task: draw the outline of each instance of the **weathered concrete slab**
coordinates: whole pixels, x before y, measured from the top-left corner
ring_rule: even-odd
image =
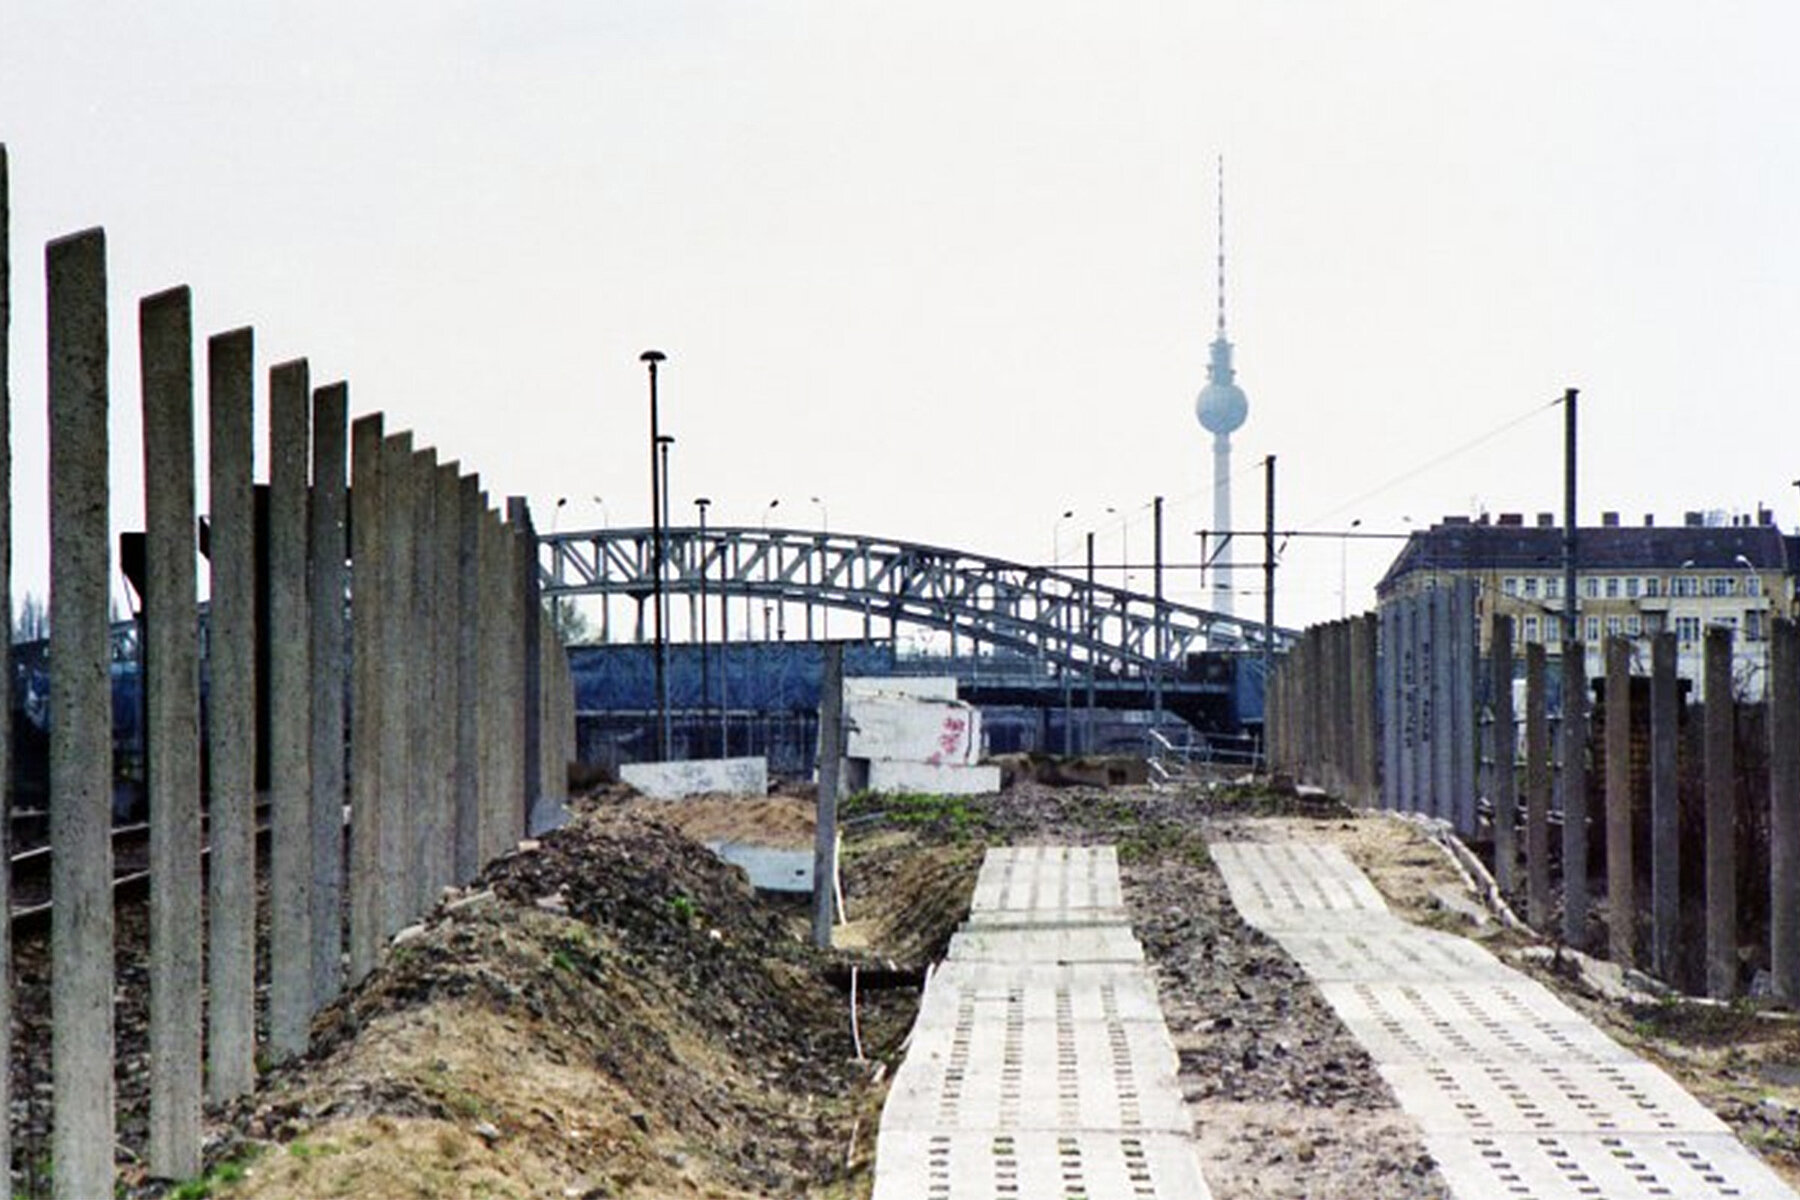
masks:
[[[980,713],[975,707],[954,701],[939,701],[887,695],[867,695],[845,705],[850,727],[845,753],[852,758],[875,760],[885,759],[919,763],[973,765],[980,758]]]
[[[878,793],[899,793],[906,792],[942,795],[981,795],[999,792],[1001,783],[999,767],[942,765],[871,760],[868,765],[867,790]]]
[[[1378,1062],[1556,1062],[1578,1064],[1630,1062],[1635,1058],[1539,985],[1520,977],[1514,982],[1474,982],[1466,984],[1406,984],[1322,983],[1319,990]]]
[[[1192,1141],[1177,1134],[1031,1131],[1018,1133],[898,1131],[882,1142],[875,1173],[874,1200],[1009,1200],[1070,1197],[1206,1200],[1211,1194],[1202,1178]]]
[[[1683,1200],[1788,1200],[1796,1194],[1730,1135],[1514,1134],[1461,1138],[1440,1136],[1427,1138],[1427,1147],[1457,1197],[1528,1196],[1540,1200],[1647,1200],[1679,1196]]]
[[[1517,974],[1480,946],[1465,938],[1411,928],[1396,921],[1391,926],[1380,922],[1362,922],[1360,928],[1332,931],[1281,931],[1281,943],[1315,981],[1418,983],[1515,979]]]
[[[1641,1061],[1586,1065],[1551,1062],[1383,1064],[1379,1069],[1404,1108],[1413,1113],[1426,1134],[1567,1133],[1727,1133],[1725,1124],[1657,1068]]]
[[[888,677],[848,677],[845,681],[844,696],[847,705],[852,705],[876,696],[905,697],[921,700],[954,701],[958,699],[957,680],[952,676],[892,676]]]
[[[759,890],[784,893],[811,894],[813,887],[814,864],[812,850],[775,847],[742,842],[717,840],[704,843],[720,859],[745,871],[753,887]]]
[[[1334,845],[1299,842],[1263,843],[1219,842],[1209,848],[1226,882],[1235,906],[1247,921],[1264,929],[1306,927],[1325,917],[1348,915],[1358,922],[1370,917],[1392,917],[1383,899],[1357,867]]]
[[[671,799],[715,793],[764,796],[768,790],[767,759],[761,756],[744,758],[624,764],[620,768],[620,779],[647,797],[658,799]]]
[[[1001,910],[1051,911],[1090,908],[1118,908],[1123,904],[1116,851],[1113,847],[1042,846],[1034,847],[994,848],[985,855],[971,902],[971,915]]]
[[[1128,928],[1119,926],[1090,927],[1053,927],[1015,930],[965,929],[952,935],[948,956],[953,960],[1010,963],[1143,963],[1143,950]]]
[[[1151,978],[1145,969],[1135,964],[1008,964],[967,961],[944,961],[933,972],[916,1021],[922,1029],[956,1022],[962,1006],[1017,997],[1024,1022],[1056,1021],[1063,1012],[1076,1022],[1162,1022],[1163,1018]]]

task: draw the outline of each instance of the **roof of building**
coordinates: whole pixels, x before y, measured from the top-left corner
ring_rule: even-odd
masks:
[[[1577,530],[1578,565],[1583,573],[1614,571],[1742,570],[1746,561],[1756,571],[1791,571],[1800,565],[1800,537],[1786,537],[1772,524],[1742,524],[1727,526],[1620,526],[1582,527]],[[1463,571],[1514,570],[1552,575],[1562,570],[1563,528],[1452,519],[1424,531],[1412,534],[1376,588],[1382,594],[1414,571],[1446,570]]]

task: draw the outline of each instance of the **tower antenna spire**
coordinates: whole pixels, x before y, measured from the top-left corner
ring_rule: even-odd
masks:
[[[1225,235],[1225,199],[1223,157],[1221,153],[1217,159],[1217,333],[1220,338],[1224,337],[1226,325]]]

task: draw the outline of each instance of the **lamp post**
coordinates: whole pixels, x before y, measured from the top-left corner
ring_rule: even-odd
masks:
[[[657,749],[660,762],[668,760],[670,744],[664,617],[663,544],[663,485],[660,462],[665,452],[661,439],[658,404],[658,365],[667,359],[662,352],[652,349],[641,353],[640,358],[648,367],[650,411],[650,432],[653,600],[654,616],[654,676],[658,723]]]
[[[1052,525],[1052,564],[1054,569],[1060,566],[1060,550],[1059,535],[1062,524],[1074,518],[1076,514],[1073,509],[1067,509],[1062,512]]]
[[[707,510],[711,502],[708,497],[699,497],[694,501],[698,514],[699,542],[698,562],[701,681],[701,718],[704,726],[711,702],[709,661],[710,653],[707,608]],[[723,746],[719,757],[724,757]]]
[[[1347,618],[1347,547],[1350,539],[1347,535],[1340,538],[1340,619]],[[1352,532],[1362,525],[1360,518],[1351,521],[1349,527]]]
[[[767,531],[771,514],[780,504],[780,498],[773,498],[768,502],[763,511],[761,519],[761,526],[764,531]]]
[[[814,605],[811,598],[813,579],[813,563],[815,555],[809,554],[806,560],[806,581],[808,597],[805,606],[805,627],[806,639],[809,643],[815,639],[814,624]],[[810,502],[820,510],[820,538],[816,540],[821,554],[823,546],[823,536],[829,533],[829,515],[827,507],[820,497],[815,495],[810,497]],[[829,609],[825,609],[823,624],[829,625]]]

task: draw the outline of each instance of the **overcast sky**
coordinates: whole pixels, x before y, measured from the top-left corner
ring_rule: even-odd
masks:
[[[929,3],[559,0],[137,5],[7,0],[0,7],[0,135],[12,157],[17,587],[45,586],[42,243],[77,227],[106,226],[114,290],[115,523],[141,524],[134,312],[139,295],[187,282],[201,333],[254,324],[261,366],[305,354],[316,382],[348,378],[354,413],[375,411],[479,471],[492,494],[528,494],[544,527],[637,524],[648,516],[643,348],[661,348],[676,513],[710,495],[716,523],[784,523],[924,541],[1033,562],[1074,559],[1093,528],[1102,562],[1150,561],[1150,498],[1168,497],[1168,558],[1191,562],[1210,519],[1210,448],[1192,413],[1213,328],[1214,159],[1226,159],[1230,331],[1251,410],[1236,440],[1236,521],[1261,525],[1263,456],[1278,455],[1280,527],[1401,532],[1449,513],[1560,510],[1561,391],[1582,388],[1584,515],[1773,507],[1788,528],[1800,517],[1800,336],[1799,8],[1790,3],[1545,2]],[[1289,625],[1337,615],[1341,566],[1358,608],[1398,544],[1293,540],[1284,554],[1278,619]],[[1198,578],[1180,574],[1170,591],[1197,600]]]

